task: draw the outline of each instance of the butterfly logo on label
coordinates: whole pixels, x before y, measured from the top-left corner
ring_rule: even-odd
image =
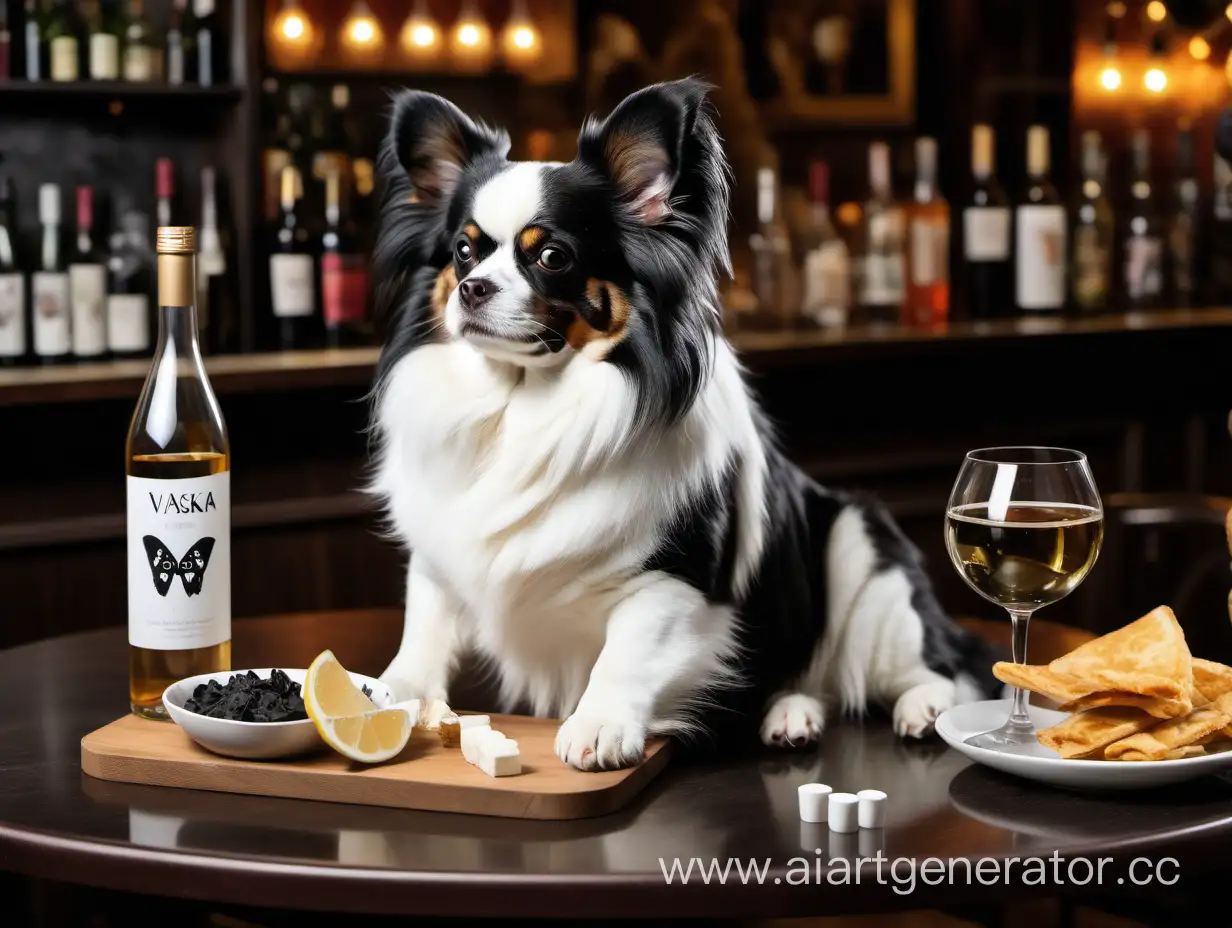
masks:
[[[176,558],[165,544],[155,536],[145,535],[143,540],[151,570],[154,585],[160,596],[166,596],[172,584],[174,577],[178,575],[188,596],[200,595],[204,576],[215,542],[214,537],[204,537],[195,542],[182,558]]]

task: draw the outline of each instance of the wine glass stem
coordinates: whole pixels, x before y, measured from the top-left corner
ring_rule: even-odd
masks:
[[[1012,622],[1012,658],[1015,663],[1025,664],[1027,659],[1028,628],[1032,610],[1008,608]],[[1024,688],[1016,687],[1014,693],[1010,724],[1019,727],[1031,728],[1032,724],[1028,712],[1028,693]]]

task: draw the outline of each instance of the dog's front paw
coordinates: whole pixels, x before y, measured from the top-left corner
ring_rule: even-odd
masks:
[[[895,731],[900,737],[923,738],[933,732],[936,720],[940,714],[955,704],[955,687],[951,681],[937,681],[918,685],[908,690],[896,701],[893,711],[893,723]]]
[[[644,726],[630,720],[578,712],[568,718],[559,728],[555,743],[556,754],[565,762],[583,771],[607,770],[635,765],[643,759],[646,735]]]
[[[824,728],[824,707],[816,698],[797,693],[779,697],[771,706],[763,720],[760,737],[765,745],[778,747],[804,747],[818,740]]]

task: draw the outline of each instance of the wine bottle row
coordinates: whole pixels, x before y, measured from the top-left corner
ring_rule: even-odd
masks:
[[[1130,172],[1124,190],[1110,191],[1107,150],[1098,132],[1082,135],[1077,196],[1068,203],[1052,181],[1049,130],[1036,124],[1026,132],[1026,183],[1017,197],[1008,197],[996,176],[994,130],[977,124],[971,132],[971,191],[954,216],[938,185],[938,144],[930,137],[915,140],[915,180],[910,197],[897,201],[893,190],[890,147],[876,142],[869,149],[869,193],[863,204],[845,203],[836,216],[830,209],[829,171],[825,162],[813,162],[809,169],[807,222],[792,229],[785,220],[773,169],[763,167],[758,176],[759,226],[749,242],[752,257],[750,287],[758,318],[773,325],[842,325],[852,320],[932,327],[950,319],[952,291],[963,295],[965,315],[975,319],[1071,311],[1081,313],[1223,303],[1232,300],[1232,256],[1222,244],[1232,238],[1232,168],[1216,157],[1212,201],[1206,202],[1196,173],[1193,132],[1186,128],[1178,132],[1172,196],[1162,195],[1153,179],[1151,136],[1143,129],[1130,136]]]
[[[143,356],[151,353],[155,321],[151,312],[155,261],[150,217],[135,206],[131,197],[118,197],[110,234],[101,229],[99,192],[92,184],[66,188],[54,183],[43,183],[37,190],[39,230],[35,241],[25,242],[16,221],[14,185],[9,177],[0,176],[0,364],[57,363]],[[225,313],[228,298],[227,259],[218,219],[217,173],[211,165],[202,168],[198,289],[203,341],[210,344]],[[155,163],[156,225],[171,225],[177,216],[174,164],[163,157]]]
[[[155,18],[142,0],[25,0],[19,23],[7,23],[8,3],[0,0],[0,80],[71,82],[89,80],[210,86],[225,82],[226,38],[222,33],[215,0],[175,0],[157,7],[165,16]]]

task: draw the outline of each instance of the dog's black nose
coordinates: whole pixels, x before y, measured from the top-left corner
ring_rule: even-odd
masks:
[[[460,302],[468,309],[473,310],[478,309],[495,295],[499,289],[491,280],[483,278],[466,278],[459,285]]]

